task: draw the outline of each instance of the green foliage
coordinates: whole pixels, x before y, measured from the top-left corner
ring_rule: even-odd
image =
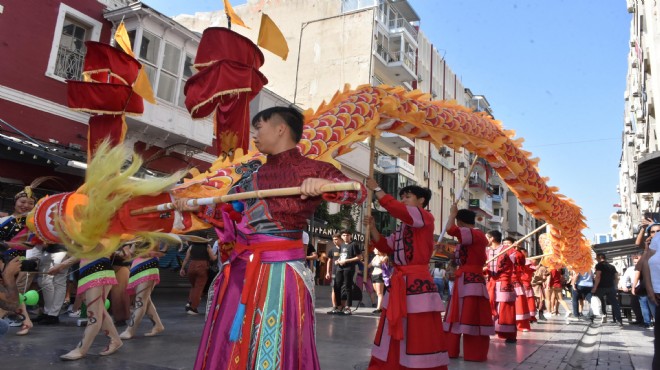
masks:
[[[344,204],[340,205],[340,211],[335,214],[329,214],[328,209],[328,202],[324,201],[317,207],[314,217],[319,220],[323,220],[327,222],[327,227],[339,230],[343,230],[345,224],[350,232],[355,232],[357,223],[360,213],[360,207],[356,204]]]

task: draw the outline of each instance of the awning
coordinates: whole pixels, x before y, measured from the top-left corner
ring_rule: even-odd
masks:
[[[660,192],[660,152],[654,152],[642,156],[637,162],[637,174],[636,193],[647,193]]]
[[[635,245],[636,238],[632,238],[630,239],[624,239],[606,243],[596,244],[592,246],[592,248],[596,254],[604,253],[610,262],[612,258],[624,256],[630,256],[638,253],[642,253],[644,249]]]
[[[28,140],[17,137],[4,134],[0,134],[0,159],[4,159],[50,167],[54,167],[55,171],[80,176],[85,176],[86,160],[86,153],[82,151],[47,145],[35,140]]]

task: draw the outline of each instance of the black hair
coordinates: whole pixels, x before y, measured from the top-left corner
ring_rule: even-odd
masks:
[[[466,224],[471,225],[475,225],[476,213],[467,209],[461,209],[457,211],[456,219]]]
[[[402,188],[399,192],[399,196],[403,196],[404,194],[409,193],[414,195],[418,198],[424,198],[423,207],[426,208],[430,201],[432,194],[431,190],[427,188],[423,188],[419,186],[414,185],[410,185]]]
[[[347,234],[351,236],[352,236],[352,233],[347,229],[343,229],[342,231],[341,229],[340,235]]]
[[[502,241],[502,234],[500,231],[496,230],[491,230],[487,232],[487,235],[490,235],[497,243],[501,243]]]
[[[607,261],[607,258],[605,254],[603,253],[598,253],[596,257],[597,257],[598,260],[602,260]]]
[[[501,240],[506,241],[510,241],[512,244],[516,242],[516,240],[512,237],[508,236],[504,238]]]
[[[332,236],[334,239],[335,237],[341,239],[341,235],[343,234],[340,233],[334,233]]]
[[[282,119],[290,128],[293,140],[297,143],[302,139],[303,127],[304,116],[297,110],[290,107],[270,107],[256,114],[252,120],[251,125],[255,126],[262,121],[267,121],[271,119],[273,115],[276,115]]]

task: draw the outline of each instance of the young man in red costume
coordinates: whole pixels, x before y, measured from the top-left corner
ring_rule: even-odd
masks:
[[[531,329],[530,324],[530,311],[528,306],[528,302],[525,289],[522,281],[526,260],[525,256],[516,245],[512,250],[512,254],[514,258],[514,267],[512,275],[512,281],[516,295],[515,305],[516,321],[516,326],[518,331],[528,331]],[[515,239],[511,237],[505,237],[502,244],[506,249],[515,243]]]
[[[483,232],[475,227],[475,213],[466,209],[459,210],[454,204],[451,208],[447,225],[447,234],[456,237],[459,243],[454,253],[455,262],[458,266],[455,276],[454,286],[448,312],[445,318],[445,328],[449,342],[449,358],[457,358],[460,353],[461,334],[463,337],[464,359],[468,361],[486,361],[489,349],[490,335],[495,334],[483,269],[486,259],[486,249],[488,242]]]
[[[434,229],[434,217],[425,209],[430,201],[431,193],[430,189],[417,186],[407,186],[400,190],[401,201],[396,200],[382,190],[374,179],[369,179],[365,186],[374,191],[379,202],[391,215],[401,221],[395,232],[386,238],[379,233],[372,218],[365,218],[365,225],[369,227],[373,242],[370,247],[375,247],[378,251],[393,255],[392,262],[395,268],[390,281],[390,288],[383,298],[381,314],[369,366],[369,370],[382,369],[392,370],[399,369],[446,369],[449,362],[441,314],[445,308],[428,269],[428,264],[434,249],[433,233]]]
[[[496,230],[492,230],[485,234],[490,244],[487,254],[488,261],[493,259],[487,266],[487,273],[489,277],[488,288],[492,312],[494,317],[495,326],[495,330],[499,338],[505,339],[506,343],[516,343],[517,339],[515,303],[516,299],[516,295],[512,280],[515,258],[515,251],[511,249],[505,252],[498,257],[494,259],[493,258],[504,251],[507,248],[501,244],[502,240],[502,233]]]
[[[519,248],[520,252],[524,255],[525,259],[525,264],[522,268],[521,277],[520,277],[527,301],[530,317],[529,322],[533,323],[537,322],[536,313],[536,305],[534,293],[532,285],[532,280],[534,275],[536,271],[536,266],[533,261],[527,258],[528,256],[527,251],[523,248]]]

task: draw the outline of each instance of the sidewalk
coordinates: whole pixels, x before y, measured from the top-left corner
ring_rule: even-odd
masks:
[[[27,337],[14,336],[15,327],[0,342],[3,349],[2,369],[40,368],[59,369],[84,369],[93,368],[97,370],[131,369],[144,370],[171,369],[192,369],[203,325],[203,315],[193,316],[186,315],[184,309],[187,289],[155,289],[154,302],[166,328],[162,334],[152,338],[141,336],[151,328],[148,320],[144,320],[135,339],[126,342],[115,355],[104,357],[97,355],[107,345],[107,338],[99,335],[86,358],[75,362],[61,362],[58,357],[73,348],[80,339],[84,328],[76,327],[75,320],[62,315],[60,326],[36,326]],[[450,369],[486,370],[491,369],[650,369],[653,352],[653,331],[626,324],[624,328],[585,322],[570,322],[560,316],[532,326],[532,332],[519,333],[517,344],[505,344],[503,340],[491,338],[489,361],[485,363],[466,362],[459,358],[450,361]],[[361,307],[350,316],[327,315],[330,305],[330,289],[326,286],[316,286],[316,341],[321,368],[331,370],[366,369],[378,320],[371,307]],[[366,297],[366,306],[370,303]]]

